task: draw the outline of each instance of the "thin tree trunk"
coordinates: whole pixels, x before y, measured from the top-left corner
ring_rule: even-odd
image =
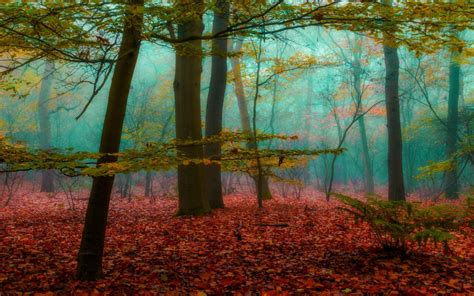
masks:
[[[448,106],[447,131],[446,146],[446,157],[449,158],[456,152],[457,146],[458,122],[458,107],[460,92],[460,67],[455,59],[460,54],[454,50],[451,54],[449,70],[449,83]],[[458,198],[458,189],[459,191],[457,163],[454,159],[454,168],[446,172],[446,184],[445,193],[447,198],[452,199]]]
[[[364,177],[365,191],[366,194],[370,194],[374,193],[374,179],[372,165],[370,158],[369,151],[367,136],[364,115],[358,121],[359,131],[361,139],[362,149],[362,154],[364,166],[364,171],[365,179]]]
[[[314,86],[313,73],[312,71],[308,71],[307,75],[308,75],[307,85],[306,104],[304,112],[304,119],[305,129],[304,136],[305,134],[304,145],[304,149],[310,149],[311,140],[310,142],[312,126],[312,101],[314,97],[314,89],[313,91]],[[305,185],[309,185],[311,178],[311,167],[310,165],[312,161],[308,160],[305,166],[304,175],[304,181]]]
[[[53,60],[46,59],[45,64],[44,74],[39,95],[38,107],[39,115],[39,135],[40,149],[47,150],[51,148],[51,125],[49,113],[49,102],[51,93],[53,78],[53,74],[55,70],[55,65]],[[41,170],[41,192],[54,192],[54,175],[52,170]]]
[[[402,138],[400,118],[399,87],[399,59],[397,49],[388,45],[384,45],[384,54],[386,71],[385,84],[385,92],[387,121],[388,143],[388,196],[389,200],[405,200],[405,193],[402,158]]]
[[[232,57],[231,59],[232,69],[234,77],[234,90],[237,98],[241,122],[243,132],[252,135],[251,121],[250,118],[247,105],[246,100],[242,78],[240,61],[238,57]],[[262,191],[261,193],[263,199],[271,199],[272,196],[268,182],[268,178],[262,175],[261,180],[260,187]],[[238,40],[235,45],[233,51],[238,53],[241,49],[243,42],[242,40]],[[256,141],[252,140],[247,143],[247,149],[256,149]],[[253,175],[251,176],[254,181],[256,185],[258,190],[259,179],[258,175]]]
[[[365,193],[370,194],[374,193],[374,182],[372,166],[370,158],[369,151],[367,135],[365,123],[365,117],[363,116],[358,119],[358,123],[361,143],[362,145],[362,155],[364,166],[364,185]],[[356,98],[360,106],[362,103],[362,85],[361,76],[362,70],[360,62],[360,50],[354,54],[353,68],[354,82],[354,87]],[[357,38],[356,41],[360,41]]]
[[[122,40],[118,54],[119,58],[115,66],[108,98],[108,103],[103,128],[99,153],[117,153],[120,147],[120,143],[128,96],[139,51],[143,18],[143,0],[132,0],[132,5],[127,5]],[[102,260],[104,248],[105,233],[111,194],[114,180],[114,176],[102,176],[93,178],[93,183],[88,203],[80,248],[77,260],[78,264],[76,274],[80,280],[96,280],[102,276]],[[116,157],[110,156],[105,156],[98,160],[98,165],[116,161]]]
[[[223,107],[227,82],[227,38],[212,40],[212,64],[210,85],[207,102],[205,136],[214,136],[219,135],[222,131],[222,127]],[[211,208],[223,208],[224,204],[222,191],[221,170],[221,164],[214,163],[206,167],[206,194]],[[229,9],[230,3],[226,0],[218,0],[216,3],[216,8],[214,12],[213,35],[228,28],[229,16]],[[204,150],[206,158],[212,158],[216,160],[220,160],[221,148],[220,144],[216,143],[214,144],[206,145]]]
[[[200,98],[201,72],[202,70],[202,44],[201,40],[195,40],[180,45],[176,50],[176,68],[174,86],[176,110],[176,138],[183,141],[188,140],[202,140],[201,121]],[[178,215],[192,215],[201,214],[209,212],[209,203],[204,191],[204,165],[191,163],[187,165],[181,164],[178,165],[178,182],[179,204]],[[178,38],[186,38],[190,36],[200,36],[203,29],[202,16],[203,0],[187,1],[183,0],[178,3],[183,5],[182,9],[191,10],[195,10],[195,13],[189,19],[183,20],[178,26]],[[178,156],[182,158],[203,159],[203,145],[196,145],[194,146],[182,147],[178,149]]]
[[[147,171],[145,177],[145,197],[152,197],[153,195],[153,172],[151,171]],[[173,116],[173,111],[169,113],[169,114],[165,121],[163,128],[162,128],[160,137],[158,140],[160,143],[164,141],[167,134],[167,132],[168,128],[171,123]]]
[[[152,172],[150,171],[146,171],[145,180],[145,197],[151,197],[153,195],[152,188]]]

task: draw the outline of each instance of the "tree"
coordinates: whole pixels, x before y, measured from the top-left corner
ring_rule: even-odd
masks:
[[[388,196],[389,200],[405,200],[405,192],[403,172],[402,151],[402,138],[400,116],[399,83],[399,63],[398,50],[393,43],[392,38],[389,34],[384,33],[384,42],[383,47],[385,66],[385,97],[387,120],[388,146]],[[384,0],[384,4],[391,5],[391,0]]]
[[[241,122],[243,132],[253,136],[250,117],[247,105],[244,87],[242,77],[240,57],[235,56],[231,58],[232,70],[234,78],[234,90],[237,98],[239,111]],[[271,199],[272,196],[268,182],[268,178],[264,177],[260,177],[261,181],[261,193],[263,199]],[[243,39],[237,39],[233,47],[233,53],[237,53],[240,52],[243,44]],[[247,142],[247,149],[256,149],[257,144],[255,140],[250,140],[252,141]],[[251,176],[255,183],[258,191],[259,189],[259,176],[251,175]]]
[[[122,39],[118,54],[118,60],[115,67],[109,92],[107,108],[103,127],[99,152],[107,154],[97,161],[97,166],[106,163],[115,162],[117,157],[109,154],[119,152],[120,143],[128,96],[140,48],[141,32],[143,24],[143,0],[132,0],[131,4],[125,6],[125,14],[123,22],[123,30]],[[80,280],[96,280],[102,276],[102,259],[104,247],[105,234],[110,200],[114,179],[114,175],[94,177],[88,203],[80,248],[77,260],[78,264],[76,274]]]
[[[360,139],[362,147],[362,155],[364,166],[364,176],[365,174],[364,183],[365,193],[370,194],[374,193],[374,179],[372,165],[369,153],[368,141],[364,116],[360,116],[357,121],[359,129]],[[353,50],[353,73],[353,85],[356,98],[357,102],[362,100],[363,93],[361,76],[362,72],[361,61],[360,62],[361,44],[362,40],[356,37],[355,40],[356,46]]]
[[[451,53],[449,69],[449,83],[448,106],[448,115],[446,125],[447,125],[446,144],[446,155],[449,159],[456,152],[458,135],[458,104],[460,93],[460,66],[456,59],[460,52],[453,50]],[[458,173],[456,159],[453,159],[454,165],[451,169],[446,172],[446,182],[445,193],[447,198],[454,199],[458,198]]]
[[[38,102],[39,130],[39,135],[40,148],[46,150],[51,149],[51,125],[49,111],[50,113],[49,103],[51,92],[53,76],[55,69],[54,61],[46,58],[45,64],[43,80],[42,79]],[[54,192],[54,175],[52,170],[42,170],[41,175],[41,192]]]
[[[355,108],[358,114],[356,114],[359,133],[362,150],[362,156],[364,171],[364,189],[366,194],[370,194],[374,193],[374,180],[372,164],[369,152],[368,141],[365,120],[362,108],[363,104],[362,101],[367,85],[364,85],[363,69],[361,64],[362,54],[362,44],[363,40],[356,34],[352,40],[348,37],[347,41],[351,52],[352,52],[352,58],[346,56],[342,47],[329,35],[332,42],[339,50],[341,56],[347,65],[348,64],[351,77],[350,79],[352,100],[355,102]],[[341,131],[339,131],[339,135],[341,135]],[[337,122],[339,128],[340,130],[339,124]]]
[[[222,131],[222,123],[224,100],[227,82],[227,38],[221,38],[212,40],[212,61],[211,78],[207,102],[205,136],[211,136],[219,135]],[[205,174],[206,172],[206,194],[211,208],[223,208],[224,204],[222,195],[221,166],[217,163],[212,163],[206,167]],[[218,0],[214,11],[213,34],[216,34],[221,31],[226,30],[229,22],[229,2],[226,0]],[[219,160],[221,151],[220,143],[207,144],[204,150],[206,158],[211,158]]]
[[[174,87],[175,97],[176,138],[178,141],[197,140],[202,140],[201,123],[200,94],[202,63],[202,41],[198,39],[180,44],[176,46],[176,62]],[[178,215],[189,215],[200,214],[209,212],[209,202],[205,195],[204,178],[204,164],[191,162],[187,164],[182,163],[178,165],[178,182],[179,204]],[[176,9],[193,12],[181,19],[178,25],[177,39],[183,39],[193,36],[201,36],[203,29],[202,17],[203,9],[203,0],[197,0],[189,1],[179,0]],[[184,145],[178,149],[178,158],[203,160],[203,145]]]

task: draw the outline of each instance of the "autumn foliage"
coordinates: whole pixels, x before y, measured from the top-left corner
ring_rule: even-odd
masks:
[[[113,199],[107,233],[104,268],[105,278],[96,282],[79,282],[74,279],[75,261],[80,240],[85,203],[75,211],[69,210],[61,197],[36,194],[15,199],[9,206],[0,209],[0,291],[10,294],[54,292],[58,294],[99,295],[105,293],[153,295],[157,294],[180,295],[230,294],[243,295],[253,292],[268,295],[308,294],[317,292],[348,293],[382,293],[395,292],[412,295],[443,293],[474,293],[471,277],[474,271],[474,243],[472,229],[463,229],[462,233],[454,233],[457,239],[450,242],[451,253],[446,257],[442,245],[410,246],[407,257],[389,256],[381,250],[367,224],[355,224],[353,217],[337,209],[341,204],[335,201],[325,202],[321,194],[312,193],[302,200],[278,198],[267,202],[265,209],[258,209],[253,198],[237,195],[226,197],[226,208],[205,216],[186,218],[174,216],[178,201],[171,199],[159,199],[152,203],[147,199],[136,199],[130,202],[117,198]]]

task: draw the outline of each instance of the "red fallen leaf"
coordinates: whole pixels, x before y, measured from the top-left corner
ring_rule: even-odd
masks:
[[[316,283],[313,279],[309,279],[304,282],[304,286],[309,289],[313,288]]]
[[[399,275],[395,273],[391,272],[390,273],[389,271],[388,276],[390,280],[395,280],[399,278]]]
[[[229,278],[225,278],[223,279],[217,283],[220,284],[225,287],[233,285],[235,281],[233,279]]]
[[[262,291],[260,295],[265,296],[274,296],[279,295],[277,291],[273,290],[271,291]]]
[[[459,288],[460,287],[456,284],[459,283],[459,279],[450,279],[446,284],[446,282],[444,283],[445,285],[455,289],[458,290]]]
[[[205,273],[201,273],[199,277],[203,280],[206,281],[208,281],[212,276],[213,275],[209,272],[203,272]]]
[[[303,283],[304,287],[308,289],[313,289],[315,288],[320,289],[324,288],[324,285],[320,284],[322,283],[317,282],[311,278],[306,280]]]

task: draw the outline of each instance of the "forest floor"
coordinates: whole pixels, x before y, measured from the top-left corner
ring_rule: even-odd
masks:
[[[338,209],[338,202],[325,202],[322,197],[300,200],[279,198],[266,202],[264,210],[257,210],[255,199],[238,196],[226,196],[226,208],[201,217],[185,218],[174,216],[178,201],[170,199],[159,199],[152,203],[145,198],[128,202],[117,198],[112,201],[104,260],[105,279],[94,282],[79,282],[74,279],[75,261],[80,241],[85,206],[84,201],[75,211],[67,209],[64,199],[37,194],[13,200],[11,204],[0,209],[0,296],[24,292],[49,293],[41,295],[88,295],[101,295],[104,291],[114,294],[165,295],[255,295],[332,294],[395,294],[413,295],[436,294],[474,294],[473,280],[474,270],[474,238],[472,230],[450,243],[452,254],[445,255],[441,246],[413,247],[408,258],[389,257],[379,250],[377,243],[366,224],[356,225],[353,219]],[[281,223],[289,227],[264,226]]]

